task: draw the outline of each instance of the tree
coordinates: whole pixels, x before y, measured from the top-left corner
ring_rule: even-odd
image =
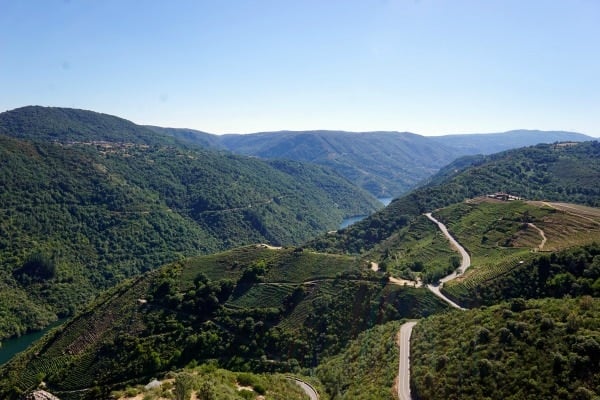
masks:
[[[186,400],[190,399],[193,388],[194,382],[194,378],[191,374],[187,373],[180,373],[176,375],[175,382],[175,388],[174,392],[177,400]]]
[[[213,383],[207,380],[202,383],[202,384],[199,391],[198,392],[198,396],[199,400],[216,400],[216,393],[215,388]]]

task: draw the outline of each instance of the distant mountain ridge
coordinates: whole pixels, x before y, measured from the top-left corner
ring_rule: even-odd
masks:
[[[145,144],[178,145],[197,146],[267,159],[286,159],[317,164],[329,167],[376,197],[396,197],[415,187],[457,158],[465,155],[490,154],[510,149],[544,143],[589,141],[595,138],[574,132],[518,130],[501,133],[449,135],[430,137],[407,132],[386,131],[358,132],[327,130],[262,132],[243,134],[216,135],[193,129],[159,127],[138,125],[121,118],[90,111],[65,108],[28,106],[0,113],[0,133],[27,140],[82,141],[89,139]]]
[[[576,132],[560,131],[522,130],[512,130],[507,132],[497,133],[465,134],[455,134],[430,137],[435,141],[461,151],[466,155],[482,154],[487,155],[510,149],[529,146],[543,143],[566,142],[570,141],[577,142],[595,140],[595,138]]]
[[[500,133],[433,136],[429,137],[407,132],[354,132],[325,130],[262,132],[247,134],[210,135],[204,132],[182,129],[153,128],[157,131],[197,145],[231,151],[235,153],[266,158],[285,158],[328,166],[377,197],[394,197],[406,192],[430,177],[443,167],[461,156],[496,153],[501,151],[544,143],[589,141],[595,138],[575,132],[518,130]]]

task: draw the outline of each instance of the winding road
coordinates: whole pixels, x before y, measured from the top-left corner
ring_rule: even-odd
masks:
[[[443,284],[456,278],[464,273],[471,265],[471,260],[469,255],[465,249],[450,235],[445,225],[433,217],[431,213],[427,213],[424,215],[438,226],[438,227],[450,242],[452,247],[460,253],[461,257],[461,263],[459,268],[452,273],[440,279],[438,284],[428,284],[427,287],[430,291],[453,307],[458,309],[465,310],[463,308],[445,296],[441,291]]]
[[[397,392],[399,400],[411,400],[410,385],[410,339],[412,331],[417,322],[411,321],[402,325],[398,334],[399,356],[399,368],[397,382]],[[430,291],[453,307],[461,310],[465,310],[464,308],[455,303],[444,295],[440,290],[444,283],[452,280],[464,273],[471,266],[471,260],[469,255],[465,249],[450,235],[445,225],[433,217],[431,213],[426,213],[425,216],[437,225],[442,232],[450,242],[453,248],[457,250],[461,256],[461,265],[455,272],[441,279],[437,285],[428,284],[427,287]]]
[[[308,383],[300,379],[293,377],[287,377],[288,380],[294,381],[297,385],[301,387],[304,392],[309,396],[310,400],[319,400],[319,396],[317,391]]]

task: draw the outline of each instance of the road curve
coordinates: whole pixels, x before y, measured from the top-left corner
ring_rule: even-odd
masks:
[[[417,321],[411,321],[405,323],[402,325],[397,338],[399,349],[399,365],[397,385],[397,391],[399,400],[411,400],[410,385],[410,339],[413,327],[416,325]]]
[[[410,339],[413,328],[416,325],[417,321],[411,321],[402,325],[397,338],[400,352],[399,359],[399,369],[397,383],[397,392],[399,400],[412,400],[410,390]],[[441,279],[437,285],[428,284],[427,287],[430,291],[456,309],[466,310],[454,302],[441,293],[440,288],[444,283],[454,279],[466,271],[471,266],[471,260],[469,255],[466,251],[449,233],[445,225],[433,217],[431,213],[426,213],[425,216],[436,224],[452,245],[461,255],[461,264],[459,268],[451,274]]]
[[[305,393],[309,396],[310,400],[319,400],[319,396],[317,391],[308,383],[298,378],[289,376],[288,375],[287,379],[293,381],[299,386],[302,388]]]
[[[459,268],[452,273],[440,279],[438,285],[429,284],[427,286],[430,291],[453,307],[458,309],[465,310],[463,308],[445,296],[440,290],[444,283],[454,279],[465,272],[471,266],[471,260],[469,255],[465,249],[451,236],[445,225],[433,217],[431,213],[427,213],[424,215],[438,226],[438,227],[450,242],[453,248],[459,252],[461,256],[461,263]]]

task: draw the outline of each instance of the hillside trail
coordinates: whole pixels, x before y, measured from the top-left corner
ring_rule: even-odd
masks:
[[[589,221],[597,225],[600,224],[597,218],[600,216],[597,210],[591,209],[584,206],[574,205],[565,203],[547,202],[546,201],[540,202],[533,201],[532,204],[539,204],[544,205],[549,207],[566,213]]]
[[[542,240],[540,244],[537,248],[536,250],[539,251],[543,250],[543,248],[547,241],[547,237],[545,236],[545,232],[534,224],[532,223],[528,223],[528,225],[538,231],[538,232],[542,238]]]
[[[415,321],[410,321],[402,325],[398,334],[399,358],[399,370],[397,380],[397,392],[399,400],[412,400],[410,389],[410,339],[414,326],[418,323]],[[430,291],[454,308],[461,310],[467,310],[445,296],[440,290],[444,283],[450,281],[463,274],[471,266],[471,259],[467,252],[448,231],[445,225],[433,217],[431,213],[427,213],[424,215],[438,226],[438,227],[450,242],[452,247],[460,253],[461,257],[461,263],[459,268],[451,274],[441,279],[437,285],[428,284],[427,287]]]

